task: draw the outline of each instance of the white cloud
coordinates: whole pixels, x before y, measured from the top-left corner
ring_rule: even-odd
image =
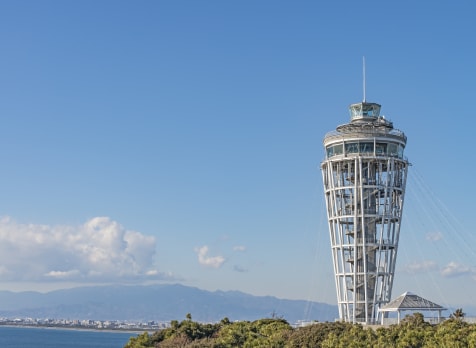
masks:
[[[238,251],[242,252],[246,251],[246,247],[245,246],[237,245],[239,246],[234,246],[233,249],[234,251]]]
[[[437,268],[437,264],[435,261],[429,260],[425,260],[421,262],[415,262],[405,265],[404,269],[406,272],[411,274],[428,272],[431,271],[435,271]]]
[[[208,267],[214,268],[218,268],[222,266],[226,259],[222,256],[208,256],[208,252],[209,252],[208,246],[203,246],[195,249],[196,252],[198,256],[198,260],[201,265]]]
[[[80,274],[79,270],[71,270],[69,271],[51,271],[45,274],[46,277],[49,277],[59,279],[64,279],[64,280],[73,278],[73,279],[78,275]]]
[[[425,237],[427,241],[438,241],[442,239],[443,239],[443,234],[440,232],[430,232],[432,233],[427,233]]]
[[[26,224],[19,224],[8,218],[1,218],[0,223],[0,281],[63,281],[88,282],[104,282],[159,279],[166,277],[155,268],[154,261],[156,246],[156,241],[154,237],[145,235],[138,232],[126,230],[118,223],[106,217],[94,217],[81,226],[57,226]]]
[[[476,272],[469,267],[465,265],[459,264],[453,261],[449,263],[441,270],[441,275],[445,277],[452,277],[465,275],[469,274],[473,274]]]

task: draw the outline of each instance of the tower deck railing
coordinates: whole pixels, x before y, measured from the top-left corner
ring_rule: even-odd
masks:
[[[365,158],[369,157],[372,158],[387,158],[392,157],[402,159],[408,162],[408,158],[405,156],[399,157],[398,154],[392,154],[368,152],[354,152],[350,153],[336,154],[326,157],[328,158],[332,158],[333,160],[337,160],[343,158],[349,158],[357,156],[361,156]]]
[[[403,132],[397,129],[393,129],[388,131],[388,132],[380,130],[367,129],[363,128],[358,130],[360,131],[355,131],[347,133],[342,132],[334,130],[329,132],[325,135],[324,139],[327,140],[335,138],[336,139],[340,139],[345,138],[350,136],[377,137],[389,137],[397,139],[406,141],[407,138]]]

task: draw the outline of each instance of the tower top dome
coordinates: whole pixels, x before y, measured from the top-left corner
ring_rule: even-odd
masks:
[[[351,121],[361,120],[368,121],[372,121],[380,117],[380,113],[381,105],[376,103],[361,102],[359,103],[351,104],[349,107],[351,117]]]

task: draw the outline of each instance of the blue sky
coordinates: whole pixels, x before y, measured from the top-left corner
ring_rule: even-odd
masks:
[[[348,104],[362,101],[362,56],[367,62],[367,101],[382,103],[382,113],[409,137],[406,154],[411,164],[394,290],[394,297],[408,290],[446,305],[476,305],[472,291],[476,281],[473,225],[475,186],[470,183],[476,169],[472,147],[474,118],[472,104],[476,94],[475,5],[470,1],[436,3],[403,1],[395,3],[340,1],[174,1],[0,1],[0,154],[2,161],[0,176],[0,290],[45,290],[83,284],[177,282],[209,290],[238,290],[253,294],[336,303],[319,164],[324,156],[322,140],[325,133],[348,121]]]

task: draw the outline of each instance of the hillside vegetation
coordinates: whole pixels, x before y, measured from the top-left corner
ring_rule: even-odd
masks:
[[[285,320],[276,318],[262,319],[251,322],[247,321],[231,322],[226,318],[219,323],[213,324],[204,324],[192,321],[191,315],[187,313],[187,319],[181,322],[171,321],[171,327],[151,334],[145,333],[130,339],[124,348],[150,348],[154,347],[167,348],[197,348],[201,347],[210,348],[255,347],[278,348],[311,348],[386,347],[404,348],[435,347],[457,348],[468,347],[476,347],[476,324],[470,324],[464,321],[462,316],[454,316],[438,325],[432,325],[424,321],[423,314],[416,313],[402,320],[400,324],[388,327],[368,328],[361,325],[338,322],[328,323],[320,323],[298,328],[291,327]]]

